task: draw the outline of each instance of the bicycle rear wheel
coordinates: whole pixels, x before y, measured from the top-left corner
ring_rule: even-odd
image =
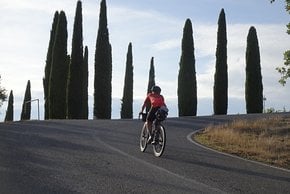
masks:
[[[148,132],[146,123],[145,122],[141,131],[140,138],[140,148],[141,152],[145,152],[147,146],[147,142],[149,137],[149,133]]]
[[[156,135],[155,138],[155,142],[156,142],[153,146],[153,150],[154,154],[156,157],[160,157],[163,153],[165,148],[166,140],[166,134],[164,126],[160,125],[159,125],[155,135]]]

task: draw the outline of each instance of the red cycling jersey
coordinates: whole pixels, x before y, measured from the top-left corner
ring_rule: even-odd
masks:
[[[164,101],[164,97],[162,95],[154,93],[149,93],[144,102],[144,104],[150,103],[152,108],[164,106],[166,106],[166,105]]]

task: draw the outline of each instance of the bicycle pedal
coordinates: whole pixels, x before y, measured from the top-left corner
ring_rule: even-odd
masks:
[[[149,136],[147,142],[148,143],[152,143],[153,139],[152,136]]]
[[[159,144],[158,143],[158,141],[154,140],[150,143],[153,145]]]

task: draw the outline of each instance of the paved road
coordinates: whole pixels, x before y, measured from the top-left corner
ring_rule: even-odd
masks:
[[[8,124],[0,123],[0,193],[290,193],[290,171],[285,171],[223,155],[200,147],[188,141],[187,136],[194,131],[210,124],[217,124],[226,121],[232,117],[187,117],[185,118],[170,118],[164,123],[167,130],[167,146],[163,158],[155,158],[152,153],[151,145],[144,154],[139,151],[139,135],[143,122],[136,120],[116,120],[108,121],[104,120],[84,121],[69,120],[59,121],[39,121],[17,122]]]

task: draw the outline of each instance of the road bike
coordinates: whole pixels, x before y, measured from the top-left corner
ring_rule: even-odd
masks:
[[[163,123],[161,122],[165,120],[167,116],[167,112],[161,109],[156,112],[156,118],[153,122],[152,129],[152,139],[154,143],[152,143],[154,156],[159,157],[163,154],[165,148],[166,142],[166,136],[165,127],[161,124]],[[140,148],[141,152],[145,152],[146,149],[148,144],[151,144],[151,141],[147,140],[149,139],[149,133],[150,133],[147,127],[146,116],[148,115],[145,113],[140,113],[142,117],[142,120],[145,122],[141,130],[140,139]]]

